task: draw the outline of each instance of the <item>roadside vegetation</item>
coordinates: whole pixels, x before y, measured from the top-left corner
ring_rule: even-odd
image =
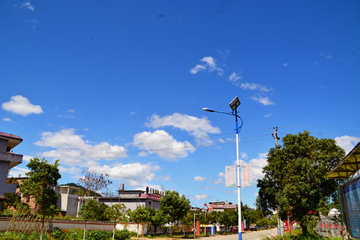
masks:
[[[291,236],[289,232],[287,232],[284,236],[266,237],[262,239],[265,240],[342,240],[342,238],[337,237],[333,238],[323,237],[317,234],[313,231],[308,231],[307,233],[303,233],[301,229],[296,229],[291,231]]]

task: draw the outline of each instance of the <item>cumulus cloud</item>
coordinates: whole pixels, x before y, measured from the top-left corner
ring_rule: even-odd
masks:
[[[203,181],[207,179],[205,178],[200,176],[196,176],[193,181]]]
[[[146,152],[141,152],[140,156],[146,156],[147,154],[151,154],[155,153],[161,158],[168,160],[175,160],[181,158],[187,157],[189,153],[193,153],[196,148],[187,141],[182,142],[176,141],[173,137],[163,130],[157,130],[154,132],[150,132],[144,131],[146,132],[139,133],[134,136],[134,140],[132,144],[137,146]]]
[[[249,99],[253,99],[251,100],[256,101],[266,106],[269,105],[273,105],[277,104],[273,101],[269,100],[269,98],[270,97],[266,96],[255,95],[253,96]]]
[[[184,130],[188,132],[192,135],[196,137],[196,141],[198,144],[209,145],[214,144],[208,137],[208,133],[220,133],[220,129],[216,127],[211,126],[210,121],[206,117],[200,118],[195,117],[184,114],[174,113],[173,115],[169,115],[162,117],[155,114],[151,116],[151,117],[147,123],[145,123],[145,126],[150,127],[157,129],[157,128],[169,126],[177,128]]]
[[[220,172],[218,176],[224,178],[225,178],[225,174],[222,172]]]
[[[122,146],[115,145],[111,145],[105,141],[95,145],[92,145],[82,139],[85,136],[74,134],[75,129],[64,129],[55,133],[49,132],[45,132],[41,133],[41,140],[35,142],[35,145],[45,147],[50,147],[56,149],[39,153],[40,156],[45,157],[60,159],[60,163],[70,166],[77,166],[75,165],[87,166],[96,165],[96,161],[103,159],[106,160],[112,160],[127,157],[127,150]]]
[[[134,163],[124,164],[120,163],[111,167],[107,165],[102,166],[90,167],[89,170],[93,171],[99,174],[108,174],[111,179],[125,181],[133,187],[137,187],[142,185],[147,181],[151,181],[155,179],[155,172],[161,169],[158,165],[154,165],[150,163],[144,164],[138,163]]]
[[[206,70],[210,72],[217,71],[219,76],[222,76],[223,74],[223,70],[216,65],[216,61],[213,57],[209,56],[207,57],[205,57],[199,60],[200,62],[204,62],[202,64],[198,64],[193,68],[189,70],[191,74],[195,74],[199,72],[200,71],[206,71]]]
[[[20,6],[20,8],[24,8],[34,11],[35,7],[34,6],[29,3],[31,2],[24,2],[26,3],[22,3]]]
[[[195,198],[197,200],[207,199],[210,197],[206,194],[203,194],[199,195],[195,195],[194,199]]]
[[[13,122],[12,121],[10,118],[3,118],[3,121]]]
[[[24,177],[26,176],[25,173],[29,172],[29,169],[21,168],[16,166],[16,167],[11,168],[9,172],[9,176],[13,177],[17,177],[21,176]]]
[[[13,112],[13,113],[21,115],[26,116],[33,113],[36,114],[44,113],[43,112],[42,108],[38,105],[34,105],[30,103],[30,102],[27,98],[20,95],[15,95],[17,96],[12,96],[10,101],[2,104],[2,108],[7,111]]]
[[[360,143],[360,138],[356,137],[354,137],[346,135],[347,136],[336,137],[335,140],[337,145],[343,148],[346,152],[346,154],[350,152],[355,146],[359,141]]]

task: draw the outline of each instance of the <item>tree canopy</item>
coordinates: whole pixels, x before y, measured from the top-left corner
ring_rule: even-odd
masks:
[[[290,134],[286,135],[283,139],[283,146],[279,146],[275,148],[271,148],[268,154],[267,159],[268,165],[263,168],[264,178],[259,180],[257,185],[260,189],[257,201],[258,206],[264,210],[273,209],[279,209],[279,215],[282,220],[286,220],[288,215],[299,223],[304,233],[307,233],[307,225],[314,217],[319,217],[318,209],[326,203],[329,198],[337,199],[337,184],[335,180],[325,178],[329,171],[335,167],[343,158],[345,154],[344,150],[335,144],[335,140],[331,139],[320,139],[310,136],[310,132],[305,131],[296,135]]]
[[[190,202],[183,194],[180,198],[179,192],[167,190],[165,193],[165,195],[161,198],[160,203],[160,210],[165,214],[169,216],[173,228],[173,226],[175,222],[180,220],[189,212],[190,208]],[[172,228],[170,233],[172,237]]]
[[[58,195],[54,189],[57,184],[58,179],[60,179],[61,175],[58,168],[58,160],[53,164],[48,163],[45,159],[34,158],[29,161],[27,165],[30,171],[25,174],[30,178],[25,181],[20,185],[20,189],[24,197],[30,197],[34,198],[36,205],[37,214],[40,214],[42,218],[41,231],[41,237],[42,239],[43,229],[45,217],[52,217],[60,212],[60,207],[59,209],[57,205],[58,201]]]

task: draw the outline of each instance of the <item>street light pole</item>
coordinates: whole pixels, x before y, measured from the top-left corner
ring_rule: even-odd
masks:
[[[243,122],[240,116],[238,116],[237,111],[237,107],[241,104],[237,96],[230,102],[229,106],[230,106],[232,110],[232,113],[228,113],[224,112],[216,111],[212,109],[207,108],[203,108],[204,111],[211,112],[221,113],[224,114],[231,115],[235,116],[236,130],[236,144],[237,164],[237,177],[238,197],[238,240],[242,240],[241,217],[241,186],[240,182],[241,178],[239,152],[239,129],[241,129],[243,124]],[[241,124],[239,128],[238,124],[238,117],[241,121]]]

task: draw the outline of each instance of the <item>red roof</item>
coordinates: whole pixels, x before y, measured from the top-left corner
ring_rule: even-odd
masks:
[[[143,193],[140,197],[145,198],[149,198],[153,199],[160,200],[162,196],[155,195]]]
[[[23,139],[16,135],[6,133],[0,132],[0,137],[10,138],[15,139],[22,141]]]

